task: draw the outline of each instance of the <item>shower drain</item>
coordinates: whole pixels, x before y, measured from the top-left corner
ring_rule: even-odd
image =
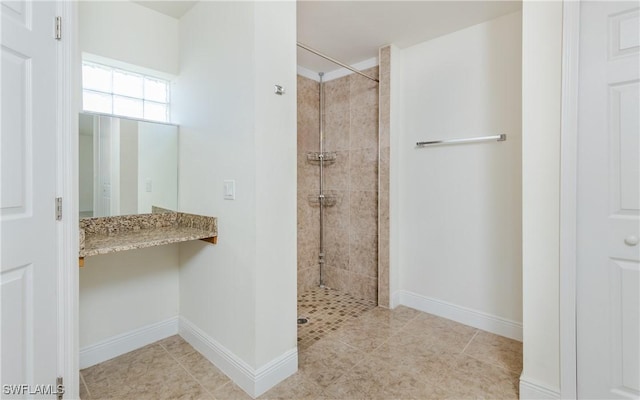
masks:
[[[306,317],[299,317],[297,320],[297,324],[299,325],[306,324],[308,322],[308,318]]]

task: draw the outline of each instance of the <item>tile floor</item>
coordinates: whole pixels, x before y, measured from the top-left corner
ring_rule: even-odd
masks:
[[[260,399],[456,399],[518,399],[518,379],[522,366],[522,352],[521,343],[401,306],[394,310],[374,308],[340,323],[341,327],[324,329],[324,337],[303,342],[305,346],[299,346],[299,371],[260,397]],[[180,337],[174,336],[81,371],[81,399],[215,399],[220,400],[251,399],[245,393]]]

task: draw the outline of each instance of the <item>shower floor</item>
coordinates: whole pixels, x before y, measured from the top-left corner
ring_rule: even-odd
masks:
[[[307,348],[324,337],[329,333],[335,331],[349,321],[358,317],[377,306],[374,302],[357,298],[345,293],[333,289],[317,287],[302,293],[298,295],[298,318],[307,318],[308,322],[304,324],[298,324],[298,348],[303,349]]]

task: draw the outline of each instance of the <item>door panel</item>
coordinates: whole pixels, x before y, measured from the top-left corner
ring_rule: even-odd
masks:
[[[55,209],[56,184],[57,68],[57,42],[54,37],[56,2],[7,1],[1,3],[1,109],[0,154],[1,158],[0,209],[0,256],[1,348],[1,384],[55,385],[57,373],[57,306],[58,263]],[[16,398],[32,397],[19,393]]]
[[[640,192],[640,156],[639,45],[638,34],[640,30],[638,2],[581,2],[578,151],[577,310],[577,362],[578,398],[625,399],[640,397],[640,267]]]

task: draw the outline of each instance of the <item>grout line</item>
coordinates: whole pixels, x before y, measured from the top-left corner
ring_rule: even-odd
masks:
[[[165,346],[160,343],[159,342],[160,345],[167,353],[185,372],[203,389],[205,393],[209,394],[211,397],[215,399],[215,397],[199,380],[180,362],[179,358],[178,358],[170,352],[168,350]],[[199,354],[197,350],[194,349],[195,352]],[[186,356],[185,354],[184,356],[180,358],[182,358]],[[190,344],[189,346],[193,348]],[[223,384],[221,387],[224,386]]]
[[[469,341],[468,342],[463,349],[460,354],[464,354],[466,350],[469,346],[475,337],[479,334],[479,330],[476,329],[476,331]]]
[[[82,386],[83,384],[84,386],[86,391],[89,397],[89,399],[92,399],[92,396],[87,384],[82,373],[79,371],[80,378]]]
[[[487,365],[493,366],[501,369],[511,374],[514,374],[519,375],[522,371],[523,370],[517,371],[513,370],[504,366],[485,360],[482,359],[472,355],[466,354],[464,354],[464,356],[475,359],[475,360]]]

